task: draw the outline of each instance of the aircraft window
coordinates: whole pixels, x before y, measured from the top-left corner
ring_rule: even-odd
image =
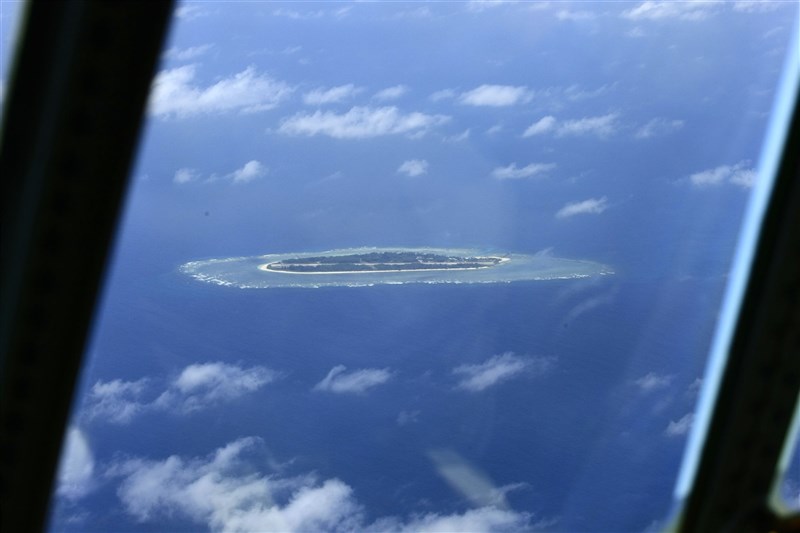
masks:
[[[743,216],[757,176],[760,148],[797,10],[796,2],[527,3],[478,1],[438,3],[192,2],[180,3],[151,95],[145,131],[62,458],[50,526],[52,531],[162,531],[226,530],[643,531],[661,529],[672,509],[674,490]]]

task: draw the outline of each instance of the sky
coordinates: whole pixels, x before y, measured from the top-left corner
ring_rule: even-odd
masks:
[[[523,2],[180,2],[151,90],[146,124],[63,456],[50,526],[55,531],[653,531],[664,525],[675,508],[672,494],[742,218],[754,182],[760,149],[798,8],[796,2]],[[592,260],[613,267],[613,277],[509,284],[253,290],[211,286],[180,274],[187,261],[277,253],[310,252],[362,246],[454,247]],[[3,2],[0,87],[6,87],[16,3]],[[785,494],[800,499],[798,469]]]

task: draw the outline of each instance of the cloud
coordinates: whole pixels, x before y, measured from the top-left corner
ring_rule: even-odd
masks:
[[[666,388],[670,386],[674,378],[672,375],[661,375],[651,372],[633,382],[639,388],[641,392],[646,393]]]
[[[632,9],[627,10],[622,13],[623,17],[633,20],[651,20],[674,19],[696,21],[705,19],[712,14],[715,9],[721,2],[714,0],[707,1],[701,0],[684,1],[678,2],[670,0],[671,1],[646,1]]]
[[[694,413],[688,413],[677,421],[670,421],[665,431],[665,434],[670,437],[676,437],[686,435],[691,428],[694,420]]]
[[[359,517],[360,510],[352,497],[352,488],[335,478],[320,482],[311,477],[277,478],[254,472],[244,457],[257,451],[260,443],[256,438],[244,438],[232,442],[205,458],[184,458],[173,456],[161,461],[132,459],[113,465],[109,470],[109,477],[123,477],[117,492],[126,512],[140,522],[155,521],[162,517],[178,515],[203,524],[216,531],[333,531],[347,528],[347,520]]]
[[[639,139],[646,139],[671,133],[682,128],[684,124],[684,120],[672,120],[661,118],[654,118],[636,130],[635,137]]]
[[[273,16],[279,17],[283,17],[294,20],[305,20],[322,18],[325,14],[325,12],[321,10],[308,10],[303,12],[289,9],[279,8],[272,12]]]
[[[348,84],[325,89],[319,88],[311,91],[303,95],[303,102],[309,105],[322,105],[326,104],[337,103],[351,98],[364,90],[352,84]]]
[[[369,389],[387,382],[392,375],[388,368],[382,369],[363,369],[352,371],[348,373],[344,365],[337,365],[331,369],[327,376],[313,388],[317,391],[323,391],[335,393],[363,393]]]
[[[283,121],[278,131],[283,134],[308,136],[325,135],[339,139],[358,139],[397,134],[422,135],[430,129],[448,121],[449,117],[441,115],[430,115],[418,112],[403,114],[395,107],[354,107],[342,115],[329,111],[323,112],[319,110],[312,114],[299,113]]]
[[[419,418],[420,413],[419,409],[414,411],[401,411],[398,415],[396,421],[397,425],[402,426],[407,425],[413,423],[417,423]]]
[[[548,133],[555,133],[558,137],[573,136],[593,135],[601,138],[605,138],[610,136],[618,130],[618,113],[610,113],[605,115],[588,117],[563,121],[559,121],[553,116],[546,116],[535,122],[524,131],[522,136],[527,138],[533,136]]]
[[[646,36],[646,34],[644,30],[640,27],[636,26],[627,32],[626,33],[627,36],[633,38],[642,38]]]
[[[553,359],[542,357],[525,357],[516,355],[512,352],[507,352],[500,355],[495,355],[483,363],[458,366],[451,372],[460,378],[457,388],[473,392],[480,392],[490,387],[524,374],[540,375],[548,371],[553,365]]]
[[[753,186],[757,177],[755,169],[749,166],[749,161],[743,160],[733,165],[722,165],[715,168],[702,171],[690,175],[688,179],[695,187],[704,188],[721,185],[727,182],[745,188],[749,188]]]
[[[425,160],[418,160],[417,159],[404,161],[397,170],[398,173],[403,173],[410,177],[415,177],[426,174],[428,170],[428,162]]]
[[[491,507],[482,507],[475,509],[471,509],[461,514],[441,515],[433,513],[412,517],[406,524],[399,524],[395,521],[380,521],[376,523],[375,531],[399,531],[403,533],[464,532],[476,533],[489,532],[544,531],[553,525],[554,521],[540,521],[536,523],[532,522],[533,516],[529,513],[523,513]]]
[[[555,15],[558,20],[563,21],[569,21],[578,22],[582,21],[593,20],[597,18],[597,14],[589,11],[580,11],[560,10]]]
[[[198,180],[200,177],[200,173],[195,169],[185,168],[181,168],[175,172],[173,179],[174,182],[178,184],[184,184]]]
[[[455,98],[457,93],[451,89],[445,89],[434,92],[430,95],[429,99],[435,102],[447,99]]]
[[[518,168],[515,163],[512,163],[505,167],[498,167],[494,169],[491,174],[493,178],[500,180],[532,178],[545,173],[557,167],[555,163],[532,163],[524,167]]]
[[[568,218],[580,214],[602,214],[608,207],[607,197],[602,197],[600,198],[592,198],[582,201],[568,203],[557,212],[555,216],[560,219]]]
[[[502,107],[529,102],[534,95],[524,86],[490,85],[485,84],[461,94],[459,98],[459,102],[466,105],[477,106]]]
[[[783,2],[766,0],[738,0],[733,3],[733,11],[748,13],[771,12],[781,7],[781,4],[787,4],[787,2]]]
[[[196,65],[187,65],[159,72],[154,79],[149,104],[149,112],[160,118],[183,118],[195,115],[231,112],[256,112],[270,109],[275,107],[292,93],[293,89],[284,83],[258,73],[254,67],[250,67],[232,76],[222,79],[207,87],[198,86],[194,80],[196,73]]]
[[[245,163],[242,167],[222,176],[214,174],[204,180],[207,183],[222,180],[228,180],[234,183],[240,184],[250,182],[267,174],[268,168],[257,160],[252,160]],[[184,184],[201,181],[202,177],[201,173],[197,169],[182,168],[175,172],[173,180],[176,184]]]
[[[174,14],[176,18],[186,20],[191,20],[209,15],[211,13],[204,9],[199,5],[195,3],[190,4],[188,3],[184,3],[174,9]]]
[[[528,137],[545,133],[552,131],[556,125],[556,119],[552,116],[545,116],[527,128],[523,134],[523,137]]]
[[[252,393],[278,378],[278,373],[261,366],[246,368],[217,362],[188,365],[162,392],[154,391],[150,380],[145,378],[135,381],[114,380],[109,382],[97,381],[89,391],[83,413],[87,420],[102,419],[113,423],[124,424],[128,423],[136,416],[147,411],[163,411],[177,413],[187,413],[196,411]]]
[[[253,465],[264,463],[256,458],[264,447],[260,439],[249,437],[231,442],[206,457],[189,457],[173,456],[160,460],[134,458],[112,464],[107,473],[108,478],[120,480],[117,493],[125,512],[140,522],[156,522],[170,517],[181,516],[214,531],[276,531],[289,532],[312,531],[469,531],[474,532],[531,530],[533,515],[489,506],[448,515],[430,513],[405,520],[394,517],[382,518],[371,524],[365,521],[366,512],[347,483],[335,478],[322,480],[311,474],[292,477],[258,471]]]
[[[614,113],[592,117],[586,117],[579,119],[564,121],[558,126],[557,135],[564,136],[594,135],[600,137],[607,137],[616,132],[618,114]]]
[[[250,393],[254,392],[277,378],[277,373],[264,367],[256,366],[245,369],[233,365],[217,362],[215,363],[194,364],[187,366],[162,394],[154,401],[153,406],[157,408],[184,413],[194,412],[222,402],[230,401]]]
[[[225,178],[229,179],[234,183],[247,183],[265,175],[268,170],[263,164],[255,160],[251,160],[245,164],[242,168],[238,169],[231,173],[225,176]]]
[[[213,44],[206,44],[202,45],[180,49],[175,46],[164,52],[164,57],[167,59],[177,61],[185,61],[193,59],[203,55],[213,48]]]
[[[92,452],[86,435],[79,429],[75,427],[69,427],[66,434],[66,441],[57,476],[57,487],[56,491],[58,495],[70,501],[78,500],[87,494],[92,488],[95,464]]]
[[[599,214],[604,212],[608,207],[607,199],[605,196],[600,198],[593,198],[578,202],[568,203],[556,213],[556,218],[566,218],[581,214]]]
[[[128,422],[142,411],[146,405],[139,400],[148,388],[148,379],[142,379],[135,381],[124,381],[117,379],[109,382],[97,381],[90,390],[86,400],[88,405],[85,409],[85,413],[89,420],[97,418],[102,418],[114,423],[124,424]]]
[[[466,129],[460,133],[450,136],[442,138],[446,142],[461,142],[466,140],[470,137],[471,129]]]
[[[467,4],[467,10],[474,12],[481,12],[488,9],[499,7],[505,5],[514,3],[518,3],[519,0],[470,0]]]
[[[499,124],[497,124],[492,126],[485,131],[486,135],[495,135],[499,133],[504,129],[503,125]]]
[[[394,100],[399,98],[408,92],[408,88],[404,85],[395,85],[397,86],[389,87],[379,91],[372,97],[377,100],[382,101]]]

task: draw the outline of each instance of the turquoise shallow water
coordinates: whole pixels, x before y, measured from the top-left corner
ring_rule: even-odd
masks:
[[[607,266],[593,261],[558,258],[546,253],[530,254],[500,253],[474,249],[412,248],[351,248],[321,252],[309,252],[202,260],[185,263],[180,270],[198,280],[215,284],[243,288],[258,288],[299,287],[314,288],[334,286],[370,286],[384,284],[428,283],[490,283],[581,278],[613,274],[613,270]],[[393,272],[395,271],[324,274],[303,274],[266,271],[258,267],[268,263],[294,258],[359,254],[371,252],[394,252],[411,251],[454,256],[501,256],[509,260],[490,268],[455,270],[457,269]]]

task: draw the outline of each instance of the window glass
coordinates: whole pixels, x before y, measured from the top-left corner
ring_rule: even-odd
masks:
[[[433,3],[196,2],[180,4],[152,91],[146,129],[63,455],[51,526],[53,531],[339,530],[544,531],[640,531],[659,528],[671,509],[673,492],[741,222],[793,23],[797,4],[778,2],[475,2]]]

